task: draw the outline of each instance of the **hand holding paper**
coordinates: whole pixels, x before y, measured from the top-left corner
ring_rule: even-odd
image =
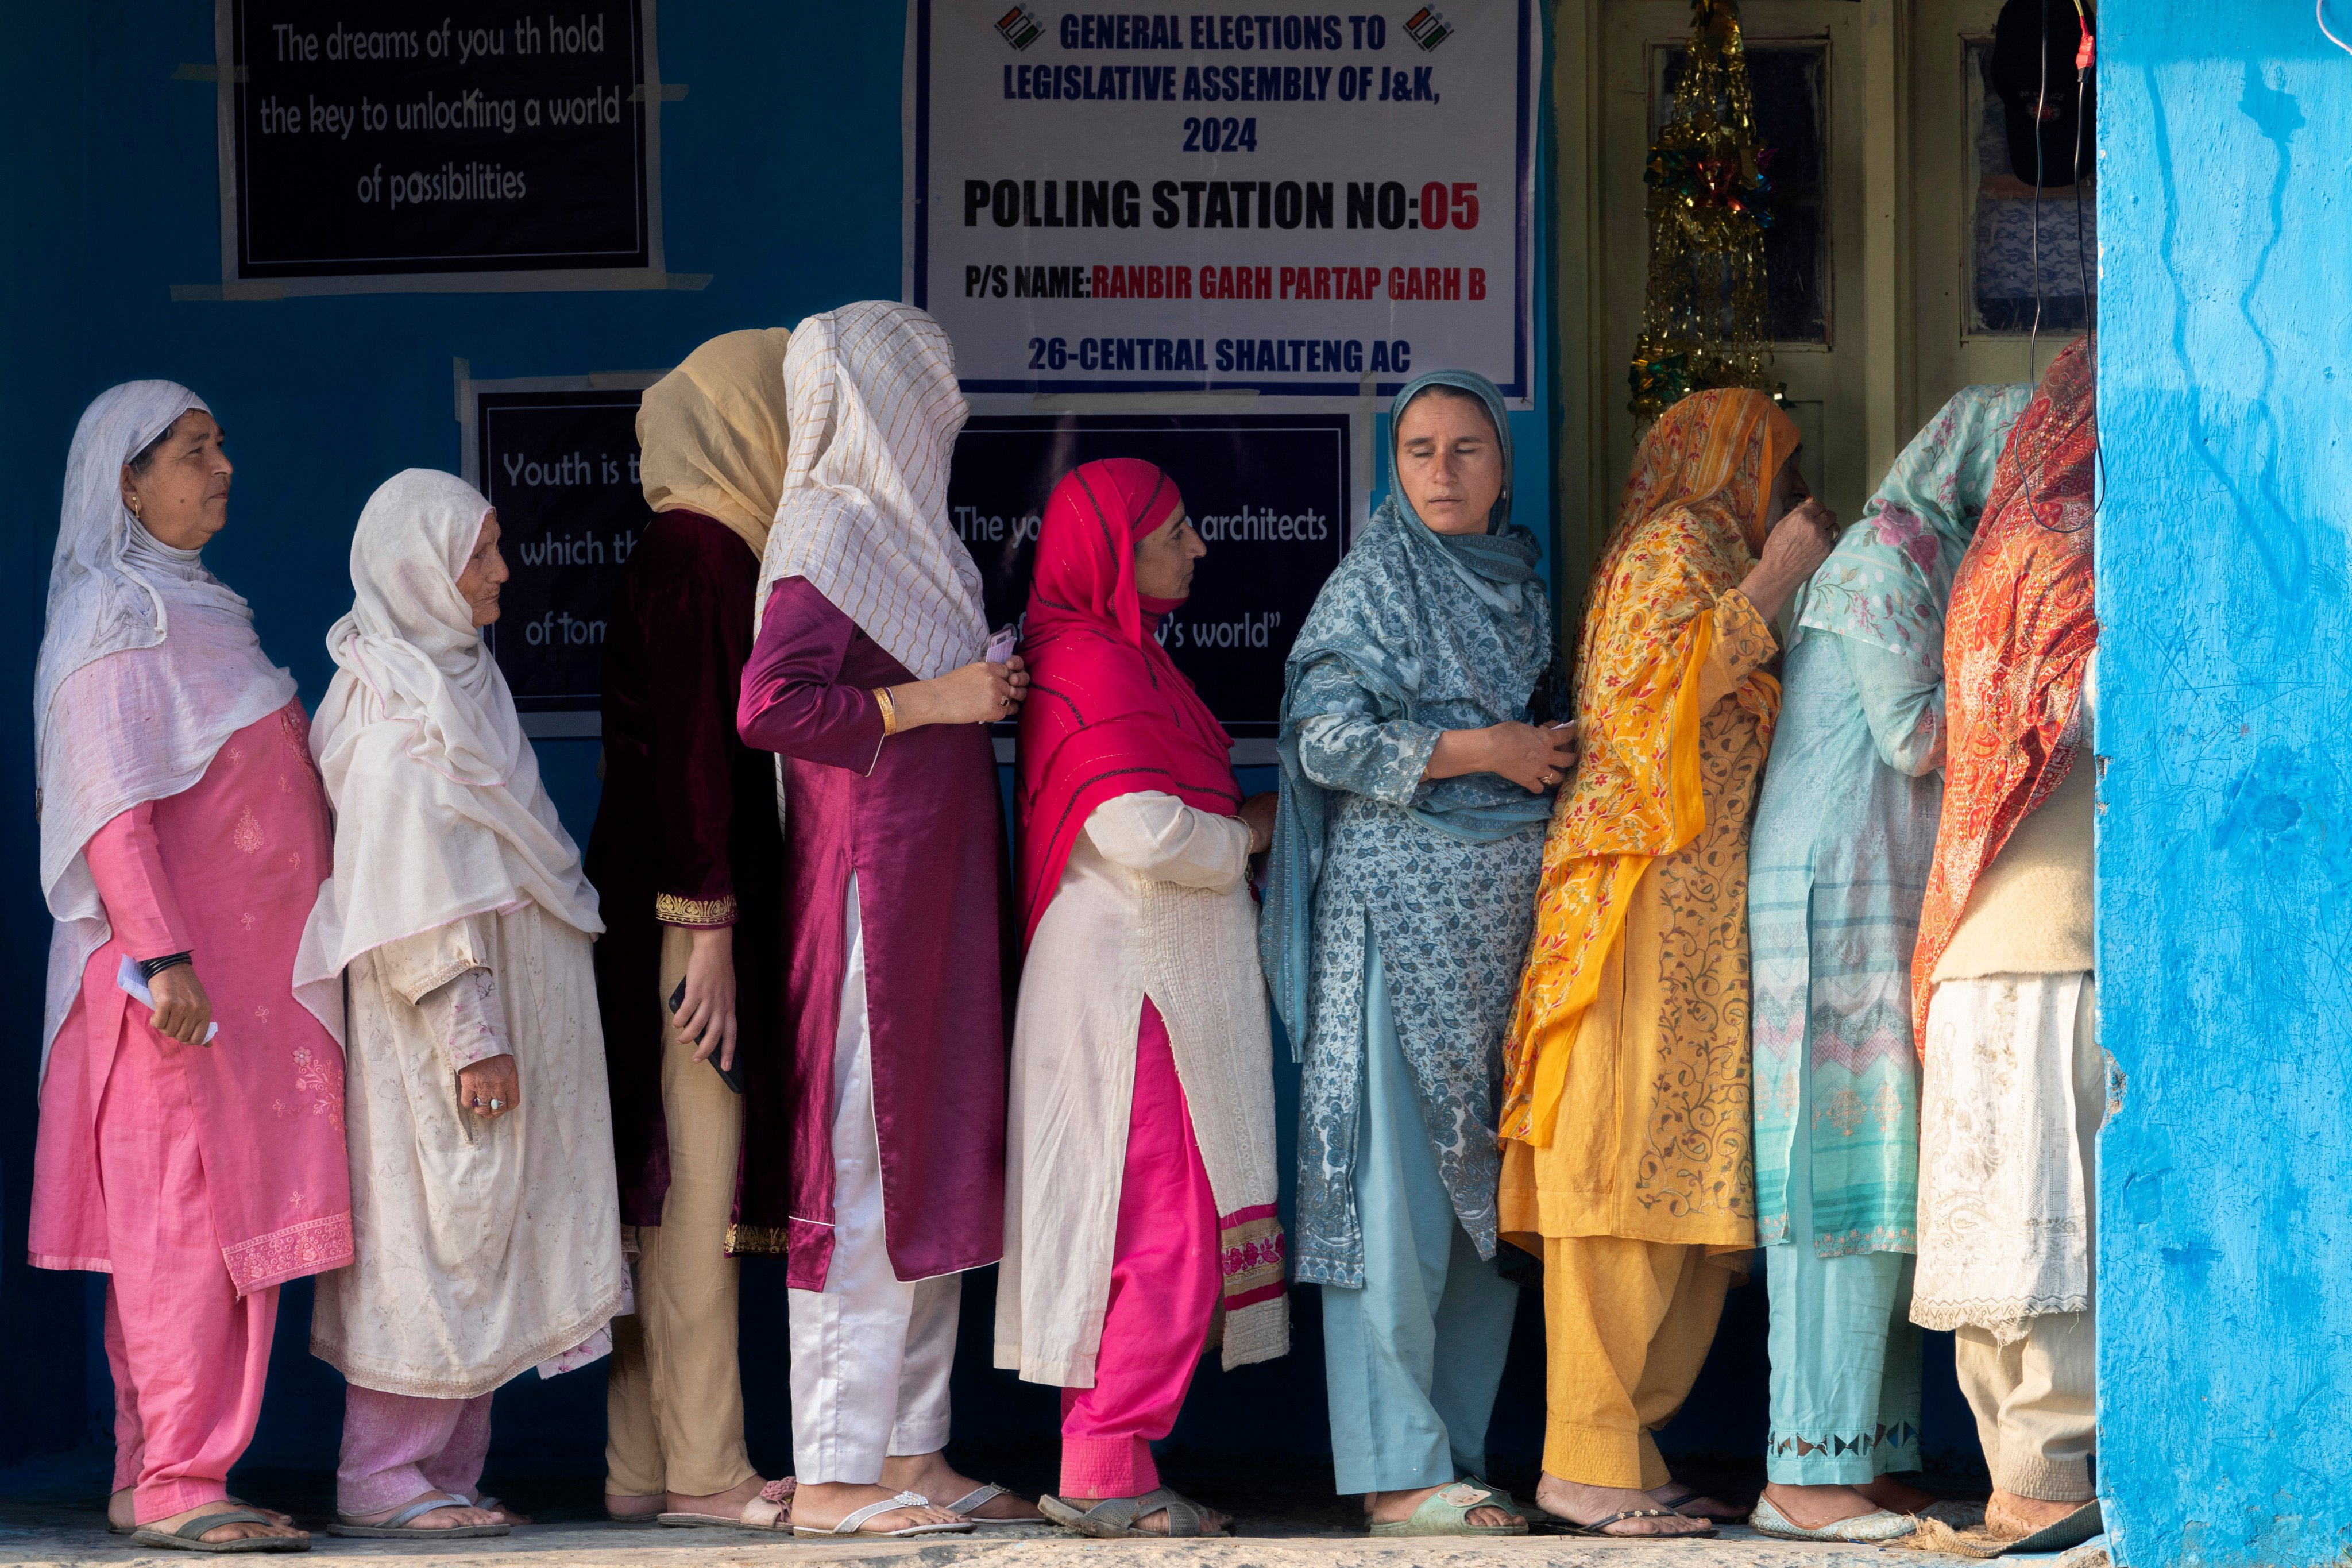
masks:
[[[186,1042],[210,1046],[217,1034],[217,1023],[209,1019],[210,1003],[191,964],[164,971],[155,978],[161,983],[169,977],[184,976],[184,984],[194,988],[194,996],[169,998],[183,1007],[193,1005],[201,1008],[205,1019],[201,1039],[189,1039],[170,1026],[148,983],[143,979],[136,961],[126,954],[118,972],[118,984],[121,990],[151,1009],[151,1023],[161,1031]],[[170,989],[182,990],[182,982],[175,980]]]

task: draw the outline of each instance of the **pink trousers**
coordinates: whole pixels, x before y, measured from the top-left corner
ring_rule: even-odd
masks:
[[[337,1510],[348,1517],[383,1513],[432,1492],[457,1493],[475,1501],[489,1438],[492,1394],[467,1399],[440,1399],[392,1394],[347,1384],[346,1415],[337,1480]]]
[[[1063,1451],[1060,1489],[1063,1497],[1135,1497],[1160,1484],[1149,1443],[1170,1435],[1206,1341],[1221,1288],[1216,1205],[1198,1148],[1164,1020],[1148,997],[1143,1003],[1110,1285],[1094,1387],[1063,1390]]]
[[[124,1028],[97,1116],[98,1165],[104,1190],[110,1274],[104,1341],[116,1393],[114,1490],[133,1489],[133,1517],[143,1525],[226,1497],[226,1479],[252,1439],[260,1411],[278,1299],[277,1287],[237,1296],[214,1226],[193,1106],[184,1077],[143,1030]]]

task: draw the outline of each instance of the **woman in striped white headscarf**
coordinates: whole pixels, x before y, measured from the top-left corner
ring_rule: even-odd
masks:
[[[791,447],[783,492],[763,557],[760,628],[742,679],[738,722],[746,742],[778,753],[786,847],[786,1029],[796,1100],[793,1147],[833,1155],[794,1162],[790,1222],[782,1238],[738,1238],[788,1256],[797,1489],[790,1505],[796,1534],[931,1534],[1037,1517],[1032,1506],[955,1473],[942,1459],[961,1271],[997,1261],[1002,1249],[1005,1050],[1003,961],[1010,950],[1000,807],[987,721],[1013,718],[1027,683],[1018,658],[989,663],[979,574],[946,512],[948,464],[967,412],[946,336],[926,313],[904,305],[867,300],[809,318],[794,330],[782,366]]]

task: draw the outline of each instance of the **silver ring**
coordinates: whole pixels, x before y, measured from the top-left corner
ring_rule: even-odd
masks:
[[[489,1102],[489,1109],[494,1114],[503,1110],[504,1105],[502,1100],[494,1097]]]

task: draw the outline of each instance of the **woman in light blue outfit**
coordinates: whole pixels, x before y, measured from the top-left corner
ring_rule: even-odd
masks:
[[[1305,1068],[1294,1248],[1297,1279],[1324,1284],[1324,1329],[1338,1490],[1363,1494],[1374,1533],[1495,1535],[1526,1531],[1507,1495],[1483,1484],[1486,1437],[1518,1294],[1496,1270],[1499,1047],[1529,934],[1551,792],[1573,761],[1572,731],[1532,722],[1553,662],[1550,611],[1533,534],[1509,521],[1510,444],[1500,393],[1482,376],[1439,371],[1407,385],[1392,407],[1396,485],[1319,595],[1287,660],[1280,735],[1281,798],[1261,943],[1277,1008]]]
[[[1804,1539],[1880,1541],[1908,1533],[1932,1497],[1889,1476],[1919,1468],[1920,1339],[1908,1319],[1916,1237],[1919,1061],[1910,1027],[1910,961],[1938,821],[1944,748],[1944,616],[1954,572],[1977,526],[2005,437],[2031,393],[2017,385],[1964,388],[1914,440],[1803,594],[1787,652],[1784,701],[1752,836],[1749,904],[1752,950],[1758,1234],[1767,1251],[1771,1373],[1768,1487],[1753,1519],[1761,1532]]]

